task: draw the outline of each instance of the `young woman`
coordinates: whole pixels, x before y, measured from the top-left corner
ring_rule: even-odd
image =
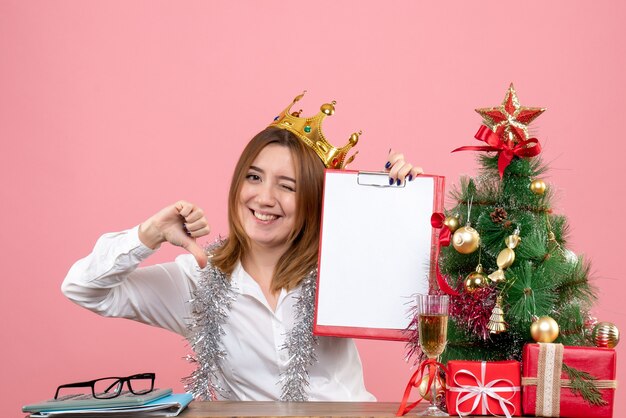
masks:
[[[196,239],[209,234],[209,224],[201,209],[189,202],[180,201],[163,209],[136,227],[126,231],[102,235],[91,254],[75,263],[61,286],[64,294],[76,303],[103,316],[127,318],[167,329],[186,337],[194,350],[197,369],[187,381],[189,390],[201,399],[316,401],[375,401],[374,397],[365,389],[361,363],[354,342],[350,339],[312,336],[312,314],[318,252],[324,165],[316,153],[300,139],[288,130],[270,127],[256,135],[245,148],[235,168],[228,199],[229,237],[205,250],[196,244]],[[164,241],[185,248],[190,254],[178,256],[174,262],[138,268],[139,264],[159,248]],[[402,154],[390,152],[387,165],[391,181],[400,183],[421,173],[421,169],[405,162]]]

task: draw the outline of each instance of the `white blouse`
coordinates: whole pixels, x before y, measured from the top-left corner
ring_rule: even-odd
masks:
[[[140,263],[154,252],[139,240],[137,227],[126,231],[106,234],[100,237],[91,254],[75,263],[62,284],[62,292],[74,302],[103,316],[126,318],[167,329],[189,338],[188,326],[192,316],[190,299],[201,274],[194,257],[189,254],[178,256],[175,262],[137,268]],[[286,334],[294,325],[294,306],[300,293],[300,286],[290,291],[281,290],[275,311],[271,310],[259,286],[239,263],[231,276],[232,287],[238,296],[231,306],[228,320],[224,327],[226,334],[220,339],[227,354],[221,365],[221,384],[233,393],[233,399],[260,401],[279,400],[281,394],[280,375],[288,366],[288,352],[283,347]],[[313,401],[375,401],[375,397],[365,389],[361,362],[355,344],[351,339],[327,337],[319,337],[319,345],[315,347],[317,362],[309,368],[309,399]]]

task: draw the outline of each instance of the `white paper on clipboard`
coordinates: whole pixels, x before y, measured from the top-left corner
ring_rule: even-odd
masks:
[[[405,340],[404,331],[410,323],[409,309],[412,296],[418,293],[428,293],[431,265],[434,260],[434,233],[430,220],[433,213],[442,211],[444,177],[423,175],[400,186],[389,186],[389,174],[336,170],[326,170],[319,258],[319,271],[314,334],[362,338]]]

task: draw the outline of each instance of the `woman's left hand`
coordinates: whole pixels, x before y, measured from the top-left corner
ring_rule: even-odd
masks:
[[[392,148],[389,153],[388,160],[385,166],[385,171],[389,172],[389,184],[392,185],[395,183],[399,186],[406,180],[411,181],[420,174],[423,174],[423,169],[406,161],[403,154],[395,151]]]

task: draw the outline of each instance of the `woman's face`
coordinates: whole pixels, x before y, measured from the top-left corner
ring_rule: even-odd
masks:
[[[288,249],[287,240],[295,225],[296,217],[296,179],[294,162],[290,151],[287,147],[276,144],[271,144],[262,149],[249,168],[244,179],[239,193],[238,206],[238,215],[242,226],[250,241],[252,247],[259,247],[269,249]]]

